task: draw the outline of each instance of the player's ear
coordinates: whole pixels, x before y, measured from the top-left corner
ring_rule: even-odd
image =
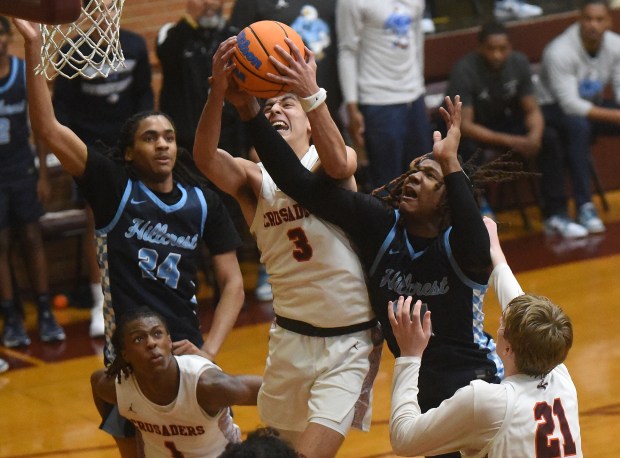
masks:
[[[132,148],[129,147],[125,149],[124,156],[124,160],[127,162],[129,162],[133,161],[133,152]]]

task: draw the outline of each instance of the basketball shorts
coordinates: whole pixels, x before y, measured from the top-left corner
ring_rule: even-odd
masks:
[[[32,223],[37,222],[44,212],[42,205],[38,199],[37,190],[37,183],[38,177],[36,171],[33,167],[22,177],[6,182],[0,179],[0,230],[4,230],[8,227],[17,227]]]
[[[371,417],[372,385],[377,372],[381,356],[382,340],[378,327],[342,336],[330,337],[310,337],[283,329],[274,323],[270,331],[269,349],[263,381],[258,397],[258,409],[262,421],[269,426],[288,431],[304,431],[309,422],[327,420],[326,426],[333,422],[340,425],[351,410],[356,409],[352,426],[365,431],[369,430]]]

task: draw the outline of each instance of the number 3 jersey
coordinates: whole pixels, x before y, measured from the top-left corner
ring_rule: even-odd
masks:
[[[105,299],[104,314],[106,321],[106,360],[112,357],[110,339],[118,316],[129,309],[145,305],[161,314],[166,319],[173,341],[187,339],[200,348],[203,341],[196,309],[196,274],[202,254],[201,240],[205,241],[212,255],[234,250],[239,244],[239,238],[229,217],[219,198],[211,190],[175,183],[173,192],[166,194],[156,194],[139,181],[128,177],[123,166],[119,166],[100,154],[89,152],[85,176],[78,181],[93,209],[96,221],[97,244]]]
[[[273,180],[263,166],[259,164],[263,175],[261,191],[256,212],[250,231],[256,238],[262,261],[269,273],[274,297],[273,305],[276,315],[300,321],[322,328],[346,326],[369,321],[375,317],[371,309],[362,266],[348,239],[340,229],[316,217],[277,188]],[[313,145],[300,161],[310,171],[317,163],[320,157]]]
[[[240,442],[240,430],[234,423],[228,407],[221,410],[213,417],[206,413],[198,403],[196,393],[199,378],[206,371],[220,371],[219,367],[202,357],[193,355],[175,356],[179,367],[180,375],[178,394],[173,402],[164,406],[153,403],[145,396],[133,374],[116,382],[116,393],[119,411],[127,419],[140,431],[144,440],[145,457],[185,457],[216,458],[223,452],[228,442]]]

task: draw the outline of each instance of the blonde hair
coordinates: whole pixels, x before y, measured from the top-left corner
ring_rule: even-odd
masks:
[[[524,294],[513,299],[509,304],[503,315],[504,337],[511,345],[515,354],[515,363],[519,372],[532,376],[543,376],[564,361],[572,345],[573,339],[573,332],[571,320],[560,307],[554,304],[546,297]]]

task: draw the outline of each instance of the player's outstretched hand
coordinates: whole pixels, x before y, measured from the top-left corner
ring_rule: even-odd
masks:
[[[293,93],[302,98],[311,96],[319,91],[319,87],[316,81],[316,74],[317,66],[314,53],[305,46],[305,59],[301,52],[292,40],[285,38],[285,41],[290,48],[292,55],[287,52],[280,45],[275,45],[275,50],[286,64],[282,63],[272,56],[268,58],[280,74],[276,74],[268,73],[267,76],[277,82],[288,85]]]
[[[461,170],[457,152],[461,135],[460,129],[461,119],[462,103],[458,94],[454,99],[454,103],[450,97],[445,97],[445,102],[446,108],[440,106],[440,112],[448,129],[446,137],[442,139],[440,132],[436,131],[433,134],[433,156],[441,164],[444,175]]]
[[[388,306],[388,317],[395,337],[401,351],[400,356],[417,356],[421,357],[425,349],[432,334],[431,327],[431,315],[430,310],[425,314],[421,323],[420,312],[422,304],[420,300],[416,301],[411,314],[411,307],[412,297],[410,296],[405,299],[400,295],[394,310],[394,302],[389,301]]]
[[[212,361],[212,357],[194,345],[193,343],[186,339],[183,340],[172,342],[172,350],[173,354],[178,356],[183,355],[198,355],[206,358]]]
[[[498,264],[507,262],[504,254],[500,244],[497,227],[497,223],[489,217],[484,216],[483,221],[486,227],[487,231],[489,235],[490,243],[490,253],[493,267],[497,266]]]

